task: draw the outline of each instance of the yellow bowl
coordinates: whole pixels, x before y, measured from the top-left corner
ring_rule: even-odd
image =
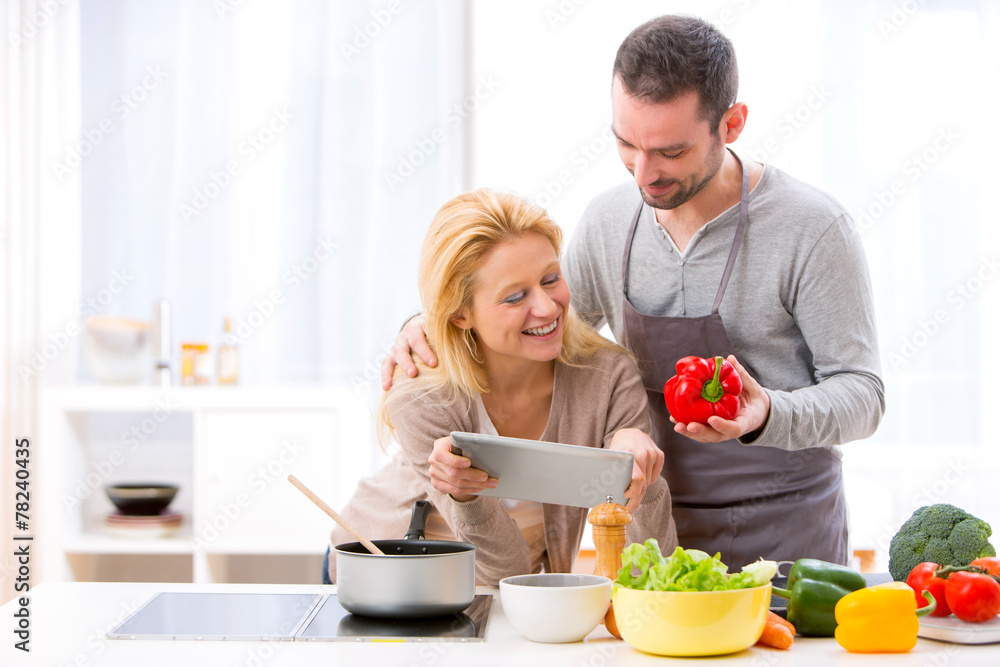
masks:
[[[672,656],[710,656],[737,652],[754,645],[762,634],[770,604],[771,584],[747,589],[711,592],[662,592],[637,590],[616,586],[613,595],[613,607],[618,628],[624,640],[637,649],[652,654]]]

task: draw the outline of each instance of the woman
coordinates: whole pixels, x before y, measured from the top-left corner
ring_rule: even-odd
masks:
[[[668,553],[677,542],[666,481],[658,475],[663,455],[648,436],[647,400],[638,370],[629,354],[583,323],[569,307],[570,294],[558,265],[561,231],[542,209],[514,196],[484,189],[459,196],[445,204],[434,218],[422,248],[418,281],[427,319],[427,335],[440,361],[435,369],[422,366],[416,379],[398,373],[379,408],[380,439],[393,432],[402,450],[371,478],[364,479],[342,514],[374,539],[400,538],[406,530],[413,501],[428,498],[435,509],[428,521],[427,537],[476,543],[478,582],[494,586],[504,576],[542,571],[569,572],[578,552],[588,513],[587,509],[477,496],[477,492],[497,484],[482,471],[471,468],[467,458],[451,454],[450,431],[464,431],[632,451],[638,461],[626,498],[635,518],[629,529],[630,542],[656,537]],[[338,526],[331,534],[332,545],[354,540]],[[336,582],[335,558],[330,558],[329,577]]]

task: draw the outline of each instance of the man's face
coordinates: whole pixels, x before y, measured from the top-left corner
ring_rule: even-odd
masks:
[[[612,95],[613,117],[612,127],[617,139],[619,155],[639,187],[643,200],[654,208],[673,209],[687,202],[703,189],[718,172],[723,162],[725,147],[718,127],[712,127],[700,114],[698,94],[692,91],[664,104],[647,104],[627,94],[617,76],[614,81]]]

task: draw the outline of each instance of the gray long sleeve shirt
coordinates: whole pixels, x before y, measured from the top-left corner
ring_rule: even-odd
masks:
[[[832,197],[766,164],[760,180],[750,194],[746,233],[719,313],[743,366],[767,390],[772,406],[764,431],[750,444],[795,450],[816,446],[829,448],[873,434],[885,408],[869,272],[860,238],[849,215]],[[647,315],[695,317],[710,314],[735,232],[739,209],[737,204],[698,230],[682,255],[656,220],[652,208],[644,207],[635,235],[629,265],[629,300],[638,311]],[[640,199],[636,185],[632,181],[600,194],[588,206],[561,263],[572,292],[572,305],[595,327],[607,322],[616,338],[621,340],[623,311],[621,266],[628,227]]]

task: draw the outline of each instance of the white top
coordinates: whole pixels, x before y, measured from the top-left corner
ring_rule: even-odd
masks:
[[[529,546],[531,557],[531,572],[536,573],[542,570],[543,557],[546,550],[543,519],[542,504],[534,501],[503,499],[504,506],[523,534]],[[426,521],[425,534],[426,539],[455,541],[456,537],[440,513],[433,506]],[[480,432],[486,435],[499,435],[487,412],[481,396],[477,396],[475,403],[481,428]]]

